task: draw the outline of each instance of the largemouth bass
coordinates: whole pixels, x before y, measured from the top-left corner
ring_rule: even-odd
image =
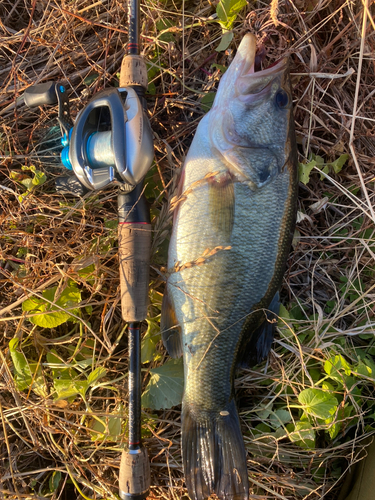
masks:
[[[172,357],[183,355],[185,384],[182,408],[182,448],[184,471],[190,499],[201,500],[215,493],[220,499],[241,500],[248,499],[248,478],[245,449],[234,397],[234,377],[237,364],[244,362],[256,363],[268,354],[273,338],[273,320],[278,311],[278,293],[291,243],[295,221],[297,189],[296,151],[288,63],[285,59],[262,71],[255,72],[256,40],[254,35],[248,34],[243,38],[233,62],[221,79],[212,109],[201,120],[186,159],[181,178],[168,259],[168,280],[162,308],[162,331],[164,344]]]

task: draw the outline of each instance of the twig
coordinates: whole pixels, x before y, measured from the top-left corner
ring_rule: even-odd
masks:
[[[0,310],[0,317],[7,313],[8,313],[13,309],[19,306],[25,301],[31,297],[36,293],[42,292],[43,291],[51,285],[61,279],[61,274],[59,274],[52,277],[44,283],[35,289],[35,291],[31,292],[28,293],[16,301]]]
[[[357,80],[356,84],[354,101],[353,110],[353,116],[350,133],[349,146],[353,159],[360,181],[362,189],[366,199],[368,207],[371,213],[371,219],[375,224],[375,214],[373,206],[370,199],[366,185],[364,181],[362,173],[357,157],[355,149],[353,144],[357,110],[359,90],[361,85],[361,77],[364,48],[367,26],[368,0],[365,0],[364,7],[362,30],[360,50],[358,67]]]

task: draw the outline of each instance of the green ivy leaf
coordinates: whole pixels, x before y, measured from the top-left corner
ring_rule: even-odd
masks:
[[[267,407],[260,410],[256,411],[256,415],[258,416],[260,420],[264,421],[265,420],[269,417],[272,412],[272,405],[269,407]]]
[[[304,412],[303,412],[300,418],[300,421],[304,421],[309,422],[312,424],[313,423],[313,419],[308,413]]]
[[[273,412],[272,412],[269,418],[271,424],[274,429],[276,429],[287,423],[291,421],[291,415],[289,411],[284,409],[280,409]]]
[[[325,420],[325,424],[326,424],[329,426],[327,431],[332,440],[333,439],[338,435],[341,427],[341,422],[339,422],[335,421],[335,416],[331,416],[331,417]]]
[[[32,178],[18,172],[12,171],[10,173],[10,177],[23,185],[27,190],[26,192],[18,196],[19,201],[22,202],[35,187],[41,185],[45,183],[47,179],[46,175],[41,171],[37,170],[33,164],[29,166],[21,166],[22,170],[32,172],[33,176]]]
[[[147,319],[148,327],[147,331],[142,340],[141,345],[141,363],[148,363],[154,360],[156,352],[156,345],[161,339],[160,326],[155,320],[151,320]]]
[[[326,163],[323,157],[316,155],[312,154],[310,162],[306,164],[304,163],[299,163],[299,180],[307,186],[308,181],[309,183],[311,170],[316,166],[320,169],[322,173],[320,177],[322,181],[326,177],[322,174],[328,174],[332,169],[335,173],[339,173],[350,156],[348,154],[344,154],[332,162]]]
[[[220,70],[223,75],[226,72],[227,68],[226,66],[216,63],[211,64],[212,68],[215,68]]]
[[[107,440],[117,442],[123,433],[122,426],[123,418],[122,418],[124,410],[121,404],[118,409],[104,417],[99,418],[97,417],[92,419],[89,426],[92,430],[91,435],[92,433],[91,441],[102,441]]]
[[[99,73],[95,72],[92,73],[84,79],[84,84],[87,86],[89,86],[96,81],[99,76]]]
[[[60,471],[54,471],[50,477],[49,480],[49,489],[51,493],[54,493],[57,489],[61,480],[61,478],[62,476]]]
[[[21,180],[21,184],[26,187],[28,191],[32,189],[31,188],[33,184],[32,179],[28,177]]]
[[[51,350],[46,356],[47,362],[50,367],[52,371],[53,380],[58,379],[67,379],[70,381],[77,379],[78,375],[77,371],[67,364],[65,364],[57,354],[56,350]]]
[[[333,385],[326,381],[324,381],[321,385],[322,389],[325,391],[329,392],[333,392],[334,390],[334,389]],[[317,383],[318,379],[319,381],[320,375],[316,381]]]
[[[22,184],[26,186],[28,190],[30,190],[34,187],[45,183],[47,179],[46,175],[41,171],[37,170],[35,166],[33,165],[29,165],[31,166],[22,166],[22,170],[24,171],[28,171],[32,172],[33,176],[32,178],[24,178],[21,182]]]
[[[54,381],[54,386],[56,393],[55,400],[66,399],[72,398],[80,394],[84,399],[87,389],[88,389],[88,385],[87,381],[77,381],[73,382],[72,380],[66,379],[59,379]]]
[[[172,19],[166,18],[161,18],[163,19],[159,19],[156,23],[156,28],[159,32],[163,32],[158,35],[158,39],[161,41],[168,42],[174,42],[175,38],[171,32],[164,30],[168,30],[170,28],[174,27],[176,23],[171,20]]]
[[[104,226],[105,228],[113,230],[115,232],[114,236],[118,235],[117,234],[118,225],[118,221],[117,219],[111,220],[109,219],[104,221]]]
[[[41,171],[36,170],[34,174],[34,176],[32,180],[32,185],[34,186],[38,186],[44,184],[47,180],[47,178],[45,174]]]
[[[314,388],[310,388],[302,391],[298,396],[298,400],[302,406],[303,410],[308,414],[316,417],[322,419],[327,419],[331,417],[335,412],[337,408],[338,402],[336,397],[320,389]]]
[[[327,175],[329,174],[329,167],[330,166],[326,165],[322,168],[321,167],[321,172],[322,172]],[[325,176],[326,175],[321,174],[320,177],[321,180],[324,180]]]
[[[157,198],[160,192],[163,191],[163,186],[160,177],[158,169],[156,164],[154,163],[146,175],[144,183],[145,185],[145,189],[144,193],[147,198],[153,199]],[[159,215],[159,212],[156,213]]]
[[[106,375],[107,371],[104,367],[98,367],[93,371],[89,374],[86,380],[77,380],[77,375],[73,378],[69,377],[67,371],[70,373],[76,374],[75,370],[70,371],[71,369],[62,372],[63,377],[54,380],[54,386],[56,393],[56,400],[73,398],[78,395],[81,395],[83,399],[85,399],[86,393],[89,388],[95,384],[98,380]]]
[[[224,31],[222,37],[218,46],[215,50],[218,52],[221,52],[226,50],[229,46],[233,39],[234,34],[230,31]]]
[[[324,364],[324,370],[330,377],[335,378],[342,380],[342,376],[338,370],[343,370],[345,374],[349,376],[351,373],[351,367],[345,359],[341,354],[330,357]]]
[[[375,364],[373,360],[369,357],[365,357],[364,360],[363,360],[367,367],[371,369],[371,373],[373,378],[375,378]]]
[[[85,396],[88,389],[88,384],[87,380],[80,380],[76,382],[75,383],[74,385],[77,391],[77,394],[81,395],[84,400],[85,398]]]
[[[324,158],[318,155],[316,155],[312,154],[311,156],[313,161],[314,160],[315,160],[317,165],[319,166],[323,166],[325,163]]]
[[[90,264],[85,267],[81,268],[76,271],[80,278],[81,278],[87,283],[91,285],[94,285],[96,279],[97,273],[97,266],[94,264]],[[85,309],[87,310],[87,306]]]
[[[156,87],[153,81],[160,73],[160,69],[156,66],[155,66],[151,63],[155,63],[160,66],[164,66],[164,64],[160,61],[159,56],[160,55],[157,55],[151,59],[148,59],[148,62],[146,62],[148,81],[148,87],[147,92],[152,95],[156,94]]]
[[[79,394],[79,390],[74,386],[74,381],[78,379],[78,372],[66,363],[64,363],[58,356],[56,350],[51,350],[46,356],[47,360],[47,364],[51,369],[53,378],[54,394],[54,400],[67,399],[73,401],[76,395]]]
[[[53,328],[70,320],[74,320],[70,314],[64,311],[58,310],[53,307],[55,306],[38,297],[33,297],[26,300],[22,305],[23,311],[39,313],[40,314],[29,318],[32,323],[38,326],[46,328]],[[48,300],[63,308],[71,307],[79,304],[81,300],[81,293],[75,285],[67,286],[55,302],[55,296],[58,287],[53,287],[42,292],[43,297]],[[79,310],[72,310],[73,314],[78,314]]]
[[[220,0],[217,6],[216,11],[219,21],[220,25],[224,28],[228,30],[232,29],[235,20],[238,14],[247,4],[247,0]]]
[[[340,406],[337,412],[337,417],[335,415],[324,421],[329,426],[327,431],[331,439],[335,439],[343,426],[347,425],[348,418],[352,416],[352,412],[354,411],[354,407],[350,404],[346,404],[345,407]]]
[[[355,375],[360,375],[374,379],[375,379],[375,367],[373,366],[369,366],[368,360],[363,360],[365,361],[360,361],[354,368]]]
[[[48,396],[49,392],[44,380],[42,368],[39,363],[29,363],[30,368],[33,375],[33,382],[32,389],[34,393],[44,398]]]
[[[342,169],[347,160],[348,160],[349,156],[348,154],[342,154],[342,155],[330,164],[332,166],[335,173],[339,173]]]
[[[317,165],[317,161],[315,160],[311,160],[308,164],[303,163],[299,163],[299,179],[303,184],[307,185],[310,180],[310,174],[313,168]]]
[[[290,314],[287,309],[282,305],[284,304],[280,304],[279,312],[278,325],[277,325],[280,330],[282,337],[287,339],[288,338],[294,337],[294,330],[291,325],[290,321],[292,318]]]
[[[165,237],[161,243],[158,246],[154,254],[153,259],[154,264],[157,265],[166,266],[168,261],[169,238],[170,237]]]
[[[285,320],[289,321],[291,318],[291,316],[288,310],[287,310],[283,304],[280,304],[279,313],[279,317],[284,319]],[[281,321],[281,325],[284,325],[284,322]]]
[[[32,380],[32,373],[28,362],[25,356],[22,352],[16,351],[19,343],[19,338],[13,338],[9,343],[9,349],[15,372],[15,381],[18,389],[22,391],[30,387]]]
[[[87,380],[88,387],[89,387],[95,384],[98,380],[106,375],[107,371],[106,369],[102,367],[98,367],[88,375]]]
[[[184,385],[184,375],[182,358],[178,359],[172,359],[166,362],[163,366],[150,370],[151,376],[150,380],[142,396],[142,406],[152,409],[168,409],[181,403]]]
[[[307,421],[297,421],[293,431],[289,433],[289,439],[297,445],[303,448],[311,449],[315,449],[315,431],[312,425]]]
[[[24,178],[24,174],[21,173],[16,171],[10,171],[10,176],[9,174],[10,179],[14,180],[21,183]]]
[[[215,96],[216,96],[216,92],[210,92],[206,94],[200,99],[200,102],[202,109],[206,112],[210,110],[214,102]]]
[[[19,352],[17,349],[19,342],[19,338],[13,338],[9,343],[9,348],[14,368],[15,375],[14,379],[17,387],[20,391],[32,388],[33,392],[42,397],[48,397],[48,391],[43,376],[41,366],[37,363],[29,363],[23,352]]]
[[[264,423],[259,423],[253,430],[254,434],[267,434],[271,433],[271,429],[268,425]]]
[[[156,93],[156,85],[152,82],[150,82],[149,84],[148,82],[147,93],[151,95],[155,95]]]

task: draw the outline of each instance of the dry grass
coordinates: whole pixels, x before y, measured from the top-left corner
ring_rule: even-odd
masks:
[[[312,153],[330,162],[345,152],[351,156],[341,172],[322,175],[314,169],[307,187],[301,184],[299,210],[302,215],[284,282],[282,301],[288,307],[299,305],[303,316],[290,322],[292,333],[281,328],[268,361],[255,369],[241,372],[236,384],[249,460],[251,499],[333,499],[343,474],[357,459],[362,440],[373,433],[374,381],[371,377],[358,379],[357,387],[362,391],[361,406],[350,388],[344,388],[345,399],[356,411],[332,442],[319,427],[315,449],[303,449],[284,437],[253,431],[262,419],[259,412],[271,404],[290,407],[302,389],[314,385],[313,375],[334,352],[355,363],[359,347],[373,355],[375,230],[374,199],[375,48],[374,25],[368,1],[308,0],[251,3],[236,20],[234,41],[227,52],[215,53],[221,34],[221,27],[209,17],[216,11],[210,2],[149,1],[141,5],[144,54],[156,69],[153,81],[155,94],[147,98],[155,137],[156,165],[153,180],[158,184],[152,207],[154,228],[151,317],[156,315],[164,284],[158,271],[165,263],[165,241],[171,227],[166,202],[173,196],[178,173],[203,110],[198,99],[216,88],[221,72],[211,64],[228,65],[244,32],[253,31],[266,49],[271,63],[285,53],[290,54],[295,106],[296,131],[301,163]],[[23,499],[117,498],[118,466],[123,439],[99,441],[93,437],[92,422],[120,409],[126,398],[126,343],[119,342],[124,334],[119,299],[116,232],[108,222],[116,220],[116,191],[107,190],[81,200],[66,199],[54,192],[54,178],[62,174],[57,148],[56,110],[52,108],[27,109],[18,99],[31,84],[54,80],[64,82],[69,91],[73,118],[93,94],[116,83],[126,40],[126,12],[122,1],[1,0],[0,5],[0,159],[1,248],[0,291],[1,300],[0,427],[0,498]],[[144,428],[152,466],[152,498],[178,499],[185,494],[180,453],[180,410],[176,409],[145,415]],[[81,318],[52,329],[42,329],[32,324],[21,307],[24,299],[56,285],[62,290],[70,279],[77,283],[82,293]],[[89,359],[91,368],[104,367],[108,371],[96,388],[88,391],[86,403],[81,399],[55,401],[52,392],[52,374],[45,356],[53,347],[66,364],[75,359]],[[40,364],[49,394],[43,397],[30,390],[19,391],[15,382],[8,344],[16,336],[28,360]],[[16,196],[26,189],[12,178],[11,171],[28,176],[21,168],[32,164],[45,173],[48,181],[28,194],[21,204]],[[160,19],[169,18],[173,24],[160,39]],[[96,268],[90,277],[79,275],[79,269],[93,262]],[[57,489],[51,484],[53,471],[62,472]]]

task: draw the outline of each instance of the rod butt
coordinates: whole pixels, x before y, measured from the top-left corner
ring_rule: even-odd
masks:
[[[119,480],[119,495],[122,500],[142,500],[148,497],[150,485],[150,465],[147,450],[143,447],[136,450],[124,450],[121,458]]]

